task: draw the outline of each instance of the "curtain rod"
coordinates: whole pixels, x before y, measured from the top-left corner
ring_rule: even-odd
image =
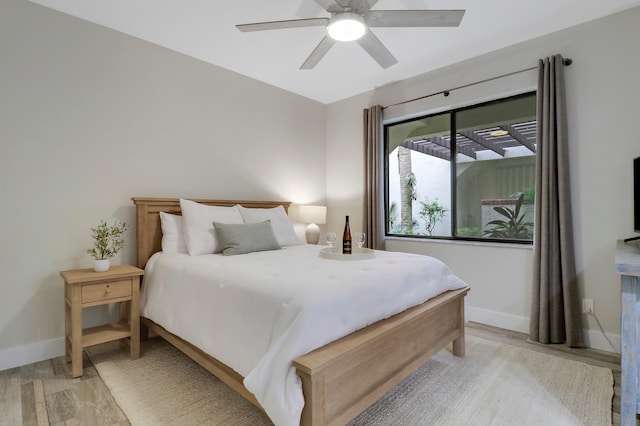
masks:
[[[483,83],[506,77],[525,72],[537,69],[539,67],[535,66],[524,69],[489,78],[471,83],[459,86],[446,90],[444,90],[419,97],[385,106],[382,108],[384,109],[424,99],[438,95],[442,94],[446,97],[449,96],[450,92],[456,90]],[[563,65],[568,66],[572,64],[573,60],[569,58],[563,58]]]

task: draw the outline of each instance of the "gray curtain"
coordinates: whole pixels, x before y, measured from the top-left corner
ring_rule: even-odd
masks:
[[[378,105],[363,110],[363,123],[365,170],[365,199],[363,223],[367,237],[366,246],[373,249],[384,250],[384,217],[381,213],[381,191],[380,184],[383,180],[381,176],[381,163],[380,159],[382,150],[380,146],[381,142],[382,120],[382,107]]]
[[[538,134],[536,180],[536,209],[534,247],[534,270],[530,333],[531,340],[543,343],[566,343],[572,347],[584,347],[575,262],[569,172],[569,161],[564,75],[564,60],[559,54],[539,61],[538,69],[539,73],[537,100],[537,130]]]

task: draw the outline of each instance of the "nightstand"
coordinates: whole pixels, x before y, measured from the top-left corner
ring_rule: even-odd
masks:
[[[82,361],[82,348],[119,339],[129,339],[131,358],[136,359],[140,357],[140,340],[139,299],[140,277],[144,274],[144,270],[128,265],[115,265],[105,272],[96,272],[91,269],[70,270],[59,272],[65,282],[65,353],[66,361],[72,363],[72,377],[78,377],[82,375],[83,368]],[[88,307],[114,303],[120,302],[120,317],[118,322],[85,329],[82,326],[82,309]]]

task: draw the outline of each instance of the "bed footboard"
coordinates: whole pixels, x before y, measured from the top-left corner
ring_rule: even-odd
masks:
[[[370,326],[298,358],[293,363],[302,381],[305,403],[301,425],[343,425],[370,406],[439,351],[452,342],[454,355],[463,356],[465,351],[464,336],[464,297],[470,289],[449,291],[421,305]]]

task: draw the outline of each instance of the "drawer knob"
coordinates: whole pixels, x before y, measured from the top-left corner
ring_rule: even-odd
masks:
[[[106,294],[109,294],[111,291],[110,287],[108,284],[105,291]]]

